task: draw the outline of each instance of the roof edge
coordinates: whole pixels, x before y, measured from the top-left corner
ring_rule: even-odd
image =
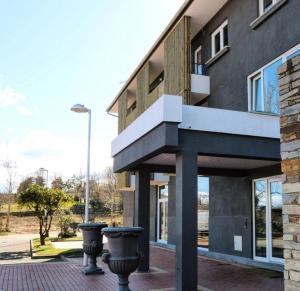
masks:
[[[185,0],[185,1],[166,27],[155,42],[147,53],[140,62],[136,68],[127,80],[109,106],[107,107],[106,112],[109,112],[118,100],[130,83],[135,77],[139,71],[144,65],[153,53],[161,43],[167,36],[176,24],[184,14],[187,9],[194,0]]]

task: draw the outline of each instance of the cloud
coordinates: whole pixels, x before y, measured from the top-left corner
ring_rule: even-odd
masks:
[[[18,167],[17,170],[19,176],[25,176],[32,175],[38,169],[42,167],[47,169],[50,177],[56,174],[62,175],[64,178],[68,178],[80,171],[85,172],[86,166],[86,157],[87,143],[86,136],[65,136],[58,133],[54,133],[44,129],[31,130],[23,136],[16,138],[4,143],[0,143],[0,151],[3,155],[16,162]],[[91,143],[91,173],[101,171],[106,167],[112,164],[110,156],[110,142],[109,137],[103,137],[101,134],[101,138],[93,136]],[[0,174],[0,189],[3,181]]]
[[[25,101],[26,97],[22,94],[18,92],[17,92],[12,88],[7,86],[1,89],[0,87],[0,108],[8,107],[17,105],[18,104]]]
[[[32,112],[25,106],[24,105],[20,105],[16,107],[17,112],[18,112],[22,115],[26,117],[28,117],[32,116]]]

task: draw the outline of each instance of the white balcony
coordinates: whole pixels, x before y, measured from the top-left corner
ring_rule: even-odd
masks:
[[[208,76],[197,74],[191,74],[191,104],[196,104],[202,100],[209,95],[210,95],[210,77]]]
[[[187,105],[182,105],[182,96],[167,95],[163,95],[135,120],[121,133],[113,140],[111,150],[112,156],[114,156],[133,143],[164,122],[178,123],[178,129],[202,131],[228,134],[252,136],[257,137],[273,138],[280,139],[280,134],[279,117],[275,116],[252,113],[195,106]]]

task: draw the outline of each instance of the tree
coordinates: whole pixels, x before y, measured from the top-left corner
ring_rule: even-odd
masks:
[[[79,175],[75,175],[75,174],[69,179],[65,182],[65,186],[64,188],[66,192],[73,195],[75,200],[82,202],[84,201],[85,187],[85,178],[83,174],[81,173],[77,174]]]
[[[54,213],[72,201],[71,197],[63,192],[62,190],[56,189],[50,189],[37,184],[33,184],[28,187],[25,191],[20,193],[17,197],[17,201],[20,206],[24,207],[24,206],[33,211],[35,216],[39,219],[39,226],[40,244],[45,246],[45,238],[48,236],[51,226]]]
[[[116,176],[111,167],[107,167],[104,171],[103,175],[102,176],[103,181],[102,184],[102,196],[104,200],[104,204],[109,210],[110,208],[111,218],[111,223],[113,222],[114,212],[116,209],[121,203],[121,198],[119,193],[117,192],[116,187]]]
[[[2,163],[2,166],[6,171],[7,176],[6,181],[6,185],[5,189],[7,194],[12,194],[16,186],[16,180],[17,176],[16,169],[17,168],[16,163],[8,159]],[[6,220],[5,227],[5,231],[9,231],[10,216],[11,204],[11,199],[8,199],[7,217]]]
[[[19,194],[25,191],[30,185],[34,184],[34,178],[32,177],[28,177],[26,178],[22,181],[21,182],[18,187],[17,192],[17,194]]]
[[[51,184],[51,188],[54,189],[58,189],[63,190],[65,186],[65,184],[62,179],[62,178],[58,176],[54,178]]]

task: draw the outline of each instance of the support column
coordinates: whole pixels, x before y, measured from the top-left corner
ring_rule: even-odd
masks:
[[[149,270],[149,243],[150,221],[150,171],[146,168],[142,167],[136,172],[135,183],[135,215],[134,222],[135,226],[139,226],[144,228],[144,233],[139,239],[139,249],[143,254],[144,256],[139,264],[138,271],[142,271],[145,272]]]
[[[197,290],[197,154],[190,152],[181,152],[176,155],[176,291],[184,291],[186,290],[193,291]]]

